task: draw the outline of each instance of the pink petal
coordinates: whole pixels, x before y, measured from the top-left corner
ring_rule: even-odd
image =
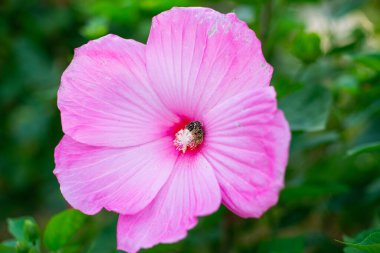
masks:
[[[268,86],[272,75],[272,67],[265,61],[261,49],[261,45],[253,31],[248,28],[246,24],[238,19],[235,14],[231,13],[225,15],[208,8],[174,8],[156,16],[153,20],[152,26],[147,45],[147,67],[149,76],[154,83],[154,87],[165,105],[178,114],[183,114],[191,118],[197,118],[205,111],[211,108],[217,103],[240,92],[250,90],[254,88]]]
[[[165,135],[164,131],[177,119],[163,106],[150,86],[147,76],[145,64],[145,45],[132,40],[126,40],[114,35],[108,35],[99,39],[92,41],[76,50],[73,60],[62,76],[58,97],[58,106],[61,112],[63,131],[77,141],[91,145],[117,147],[133,146],[149,142]]]
[[[213,171],[207,161],[200,155],[190,155],[186,154],[179,157],[176,163],[172,174],[168,181],[151,204],[139,213],[135,215],[121,215],[119,219],[118,228],[118,248],[126,251],[130,253],[136,252],[141,248],[148,248],[159,243],[171,243],[183,239],[186,235],[188,230],[194,227],[197,222],[196,216],[201,216],[209,214],[217,210],[221,202],[220,190]]]
[[[167,137],[150,143],[135,147],[127,148],[110,148],[89,146],[75,141],[69,136],[65,135],[55,150],[55,157],[56,167],[54,172],[59,181],[62,193],[65,198],[74,208],[78,209],[87,214],[94,214],[100,211],[103,207],[109,210],[125,214],[133,214],[139,211],[148,205],[156,195],[167,180],[173,168],[178,153],[173,150],[172,140]]]
[[[276,105],[275,92],[272,86],[255,91],[245,92],[237,95],[212,109],[205,117],[205,145],[201,151],[215,170],[217,179],[221,187],[223,203],[231,210],[242,217],[260,217],[263,213],[277,202],[279,193],[284,183],[284,174],[287,162],[290,137],[290,130],[282,112],[277,110]]]

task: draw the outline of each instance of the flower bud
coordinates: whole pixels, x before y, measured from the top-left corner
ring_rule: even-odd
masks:
[[[37,224],[31,220],[26,220],[24,223],[24,235],[26,240],[35,244],[39,237],[39,230]]]

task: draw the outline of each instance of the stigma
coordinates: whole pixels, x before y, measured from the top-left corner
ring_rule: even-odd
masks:
[[[175,134],[174,145],[178,151],[182,151],[182,153],[185,153],[188,149],[193,150],[203,142],[204,133],[202,125],[199,121],[193,121],[191,122],[185,126],[185,128],[180,130]]]

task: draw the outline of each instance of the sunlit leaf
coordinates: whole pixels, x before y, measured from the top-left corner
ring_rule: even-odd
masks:
[[[107,19],[99,17],[98,18],[94,18],[89,20],[88,22],[81,30],[82,35],[89,39],[95,39],[107,34],[109,29],[108,27],[109,25]]]
[[[188,0],[162,0],[158,1],[154,0],[141,0],[137,2],[140,4],[140,8],[144,10],[157,12],[162,11],[169,9],[174,6],[186,6],[191,5],[192,1]]]
[[[0,253],[16,253],[16,249],[13,247],[8,246],[3,244],[0,244]]]
[[[54,216],[49,222],[46,228],[44,235],[44,242],[46,247],[51,250],[57,250],[65,246],[74,236],[79,230],[85,222],[87,218],[87,216],[79,211],[73,209],[69,209],[62,212]]]
[[[81,1],[74,1],[80,11],[85,14],[92,18],[96,19],[100,18],[119,23],[126,25],[136,22],[139,16],[138,13],[138,2],[129,0],[116,0],[112,1],[102,0],[85,0]]]
[[[7,220],[9,233],[10,232],[13,235],[15,239],[19,240],[23,240],[25,239],[24,226],[26,221],[33,221],[31,222],[35,224],[35,222],[33,218],[31,217],[21,217],[19,218],[15,218],[9,219]]]
[[[295,38],[292,45],[291,51],[295,56],[301,60],[306,63],[310,63],[316,60],[322,53],[320,45],[320,39],[317,33],[311,33],[299,32],[295,37]]]

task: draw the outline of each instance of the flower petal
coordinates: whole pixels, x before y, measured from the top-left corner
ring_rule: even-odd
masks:
[[[156,195],[167,180],[173,168],[177,155],[173,148],[171,140],[167,137],[148,144],[130,148],[110,148],[89,146],[75,141],[69,136],[65,135],[55,150],[55,158],[56,166],[54,173],[58,178],[63,196],[74,208],[78,209],[87,214],[94,214],[100,211],[103,207],[111,211],[126,214],[132,214],[138,212],[149,204]]]
[[[118,224],[118,248],[126,251],[130,253],[136,252],[141,248],[148,248],[159,243],[169,243],[177,241],[184,238],[188,230],[194,227],[197,222],[196,216],[201,216],[209,214],[217,210],[221,202],[220,190],[213,171],[207,161],[200,155],[190,155],[186,154],[179,157],[176,163],[172,174],[168,181],[151,204],[139,213],[135,215],[121,215]]]
[[[174,8],[160,14],[154,18],[146,49],[148,74],[154,83],[154,88],[168,108],[179,114],[184,114],[191,118],[196,118],[219,102],[240,92],[269,85],[272,74],[272,67],[265,61],[261,49],[261,44],[252,30],[232,13],[222,14],[211,9],[195,7],[196,8]]]
[[[92,41],[76,50],[73,60],[62,76],[60,88],[58,94],[58,106],[61,112],[63,131],[77,141],[91,145],[115,147],[123,147],[139,145],[159,138],[165,135],[164,131],[177,119],[164,107],[150,86],[147,76],[145,64],[145,45],[132,40],[126,40],[114,35],[109,35]]]
[[[284,175],[287,162],[290,137],[290,130],[282,112],[277,110],[276,106],[275,91],[271,86],[254,91],[239,94],[212,109],[205,117],[204,121],[206,126],[205,145],[202,152],[214,169],[221,188],[223,203],[231,210],[242,217],[260,217],[263,213],[277,202],[279,193],[284,183]]]

